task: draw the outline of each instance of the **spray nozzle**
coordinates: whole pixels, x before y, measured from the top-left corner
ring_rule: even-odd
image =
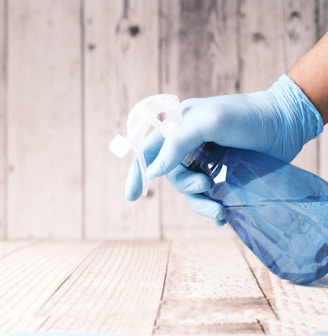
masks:
[[[152,126],[158,129],[165,138],[169,134],[182,123],[182,118],[179,100],[175,95],[165,94],[158,94],[144,99],[134,106],[129,113],[127,121],[127,136],[126,138],[118,134],[113,139],[109,146],[110,151],[120,158],[124,157],[128,153],[131,148],[135,151],[138,161],[142,177],[142,190],[143,196],[147,194],[148,187],[145,175],[146,168],[147,168],[143,152],[143,148],[144,140],[148,130]],[[158,119],[162,116],[162,120]]]

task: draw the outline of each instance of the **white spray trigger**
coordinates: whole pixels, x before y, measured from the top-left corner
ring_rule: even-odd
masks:
[[[110,151],[119,157],[123,157],[128,153],[131,148],[135,151],[138,161],[142,177],[142,194],[146,196],[148,189],[148,185],[145,174],[147,168],[143,152],[144,142],[147,132],[151,126],[158,129],[165,138],[168,135],[182,123],[182,117],[179,99],[177,96],[169,94],[157,94],[144,99],[134,106],[129,113],[127,121],[127,137],[125,138],[118,134],[112,141],[109,146]],[[158,117],[161,117],[161,121]]]

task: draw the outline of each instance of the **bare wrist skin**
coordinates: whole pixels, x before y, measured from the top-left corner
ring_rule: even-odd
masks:
[[[287,74],[303,91],[315,106],[321,115],[324,124],[327,124],[328,120],[328,31],[315,45],[296,61],[296,62],[287,73]]]

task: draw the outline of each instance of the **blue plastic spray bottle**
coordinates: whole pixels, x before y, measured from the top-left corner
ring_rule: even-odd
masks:
[[[322,179],[311,173],[287,163],[253,151],[222,147],[212,143],[205,143],[187,156],[183,163],[188,169],[204,173],[210,177],[214,183],[208,193],[208,197],[222,204],[227,211],[227,220],[241,239],[270,270],[281,278],[303,284],[311,282],[325,275],[328,271],[328,184]],[[222,178],[222,168],[225,173]]]
[[[328,271],[328,183],[311,173],[287,163],[253,151],[223,147],[213,143],[205,143],[189,154],[182,162],[188,169],[206,174],[212,179],[212,186],[206,196],[222,204],[227,211],[227,220],[241,239],[250,249],[270,270],[281,278],[297,283],[306,284],[324,276]],[[136,105],[131,116],[129,124],[142,125],[137,133],[145,137],[145,129],[152,125],[164,130],[163,135],[176,126],[181,122],[179,102],[175,96],[164,95],[150,97]],[[133,144],[133,139],[130,135],[127,140],[120,136],[111,143],[111,151],[122,157],[122,148],[132,148],[136,151],[143,178],[144,194],[147,189],[144,174],[146,167],[143,160],[141,137],[134,137],[138,139],[138,145]],[[154,121],[153,117],[162,112],[168,110],[167,118],[164,122]],[[146,105],[157,113],[147,111]]]

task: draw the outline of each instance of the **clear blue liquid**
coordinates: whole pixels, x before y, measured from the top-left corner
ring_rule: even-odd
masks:
[[[242,240],[269,269],[280,277],[296,283],[309,283],[323,276],[328,273],[328,184],[317,176],[298,168],[258,153],[233,149],[225,149],[216,145],[210,145],[200,149],[195,153],[196,157],[189,169],[205,173],[213,179],[213,185],[207,194],[210,198],[224,205],[227,210],[227,220]],[[223,163],[228,167],[226,182],[215,183],[214,179],[218,174]]]
[[[299,202],[279,202],[263,204],[256,206],[240,206],[228,207],[227,219],[242,240],[259,258],[271,271],[280,277],[298,283],[307,283],[315,280],[325,275],[328,271],[328,262],[327,258],[328,250],[327,240],[328,234],[327,220],[326,219],[328,211],[328,202],[314,201],[303,200]]]

